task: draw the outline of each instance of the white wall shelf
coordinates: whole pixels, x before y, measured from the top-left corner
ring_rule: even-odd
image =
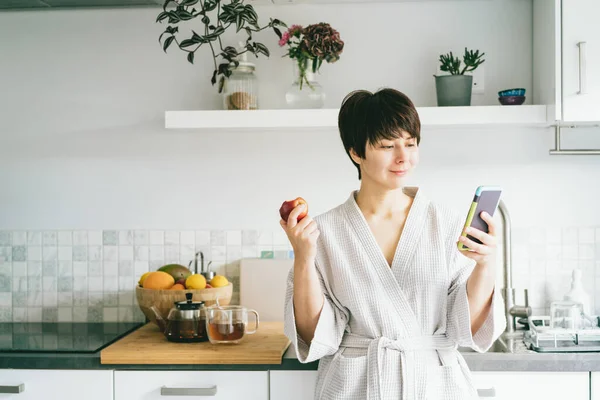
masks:
[[[227,129],[320,128],[337,128],[338,109],[294,110],[282,109],[272,110],[235,111],[221,110],[184,111],[166,111],[165,116],[165,129]],[[481,126],[492,125],[539,126],[546,126],[550,124],[547,115],[547,107],[543,105],[529,105],[525,106],[482,106],[460,107],[417,107],[423,127]]]

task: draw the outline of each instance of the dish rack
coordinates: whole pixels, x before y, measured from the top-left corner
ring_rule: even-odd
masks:
[[[580,352],[600,352],[600,334],[599,319],[597,316],[585,318],[590,326],[580,329],[550,328],[550,316],[528,316],[529,330],[525,332],[523,341],[528,348],[537,352],[559,353]]]

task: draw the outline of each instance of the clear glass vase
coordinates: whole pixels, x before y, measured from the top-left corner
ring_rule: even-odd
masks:
[[[293,60],[293,71],[294,83],[287,89],[285,96],[288,108],[301,109],[314,109],[323,108],[325,100],[325,93],[323,88],[317,80],[311,66],[312,62],[305,60],[302,69],[297,60]]]

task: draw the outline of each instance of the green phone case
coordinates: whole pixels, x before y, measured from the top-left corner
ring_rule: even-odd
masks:
[[[465,229],[468,227],[472,227],[483,231],[487,233],[489,232],[489,228],[487,224],[480,216],[482,212],[486,212],[493,217],[501,196],[502,190],[501,188],[494,186],[479,186],[476,191],[467,216],[461,235],[481,244],[481,241],[465,233]],[[458,246],[459,250],[468,250],[470,249],[459,241]]]

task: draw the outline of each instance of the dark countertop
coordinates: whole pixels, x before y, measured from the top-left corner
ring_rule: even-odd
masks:
[[[120,370],[227,370],[250,371],[283,370],[317,370],[318,362],[303,364],[298,361],[291,347],[284,357],[281,365],[196,365],[106,365],[100,364],[100,353],[91,354],[29,353],[0,353],[0,369],[10,368],[15,369],[97,369]],[[600,353],[584,353],[556,354],[528,352],[526,353],[462,353],[471,371],[600,371]]]
[[[290,346],[284,356],[281,364],[209,364],[205,365],[193,364],[189,365],[155,364],[151,365],[143,364],[139,365],[105,364],[100,364],[100,351],[89,353],[64,353],[47,351],[43,352],[26,351],[18,352],[0,352],[0,369],[93,369],[116,370],[226,370],[249,371],[284,370],[317,370],[318,362],[303,364],[298,361],[293,348]],[[472,351],[461,352],[469,367],[473,371],[600,371],[600,353],[539,353],[526,349],[522,342],[518,341],[511,346],[512,352],[505,353],[499,352],[476,353]]]
[[[98,369],[121,370],[227,370],[250,371],[283,370],[316,370],[318,362],[306,364],[302,364],[295,358],[284,358],[282,364],[266,365],[235,365],[231,364],[203,365],[163,365],[159,364],[153,365],[134,365],[100,364],[100,353],[88,354],[62,353],[52,353],[48,352],[40,353],[29,352],[25,353],[19,353],[11,352],[9,353],[0,353],[0,369]]]

